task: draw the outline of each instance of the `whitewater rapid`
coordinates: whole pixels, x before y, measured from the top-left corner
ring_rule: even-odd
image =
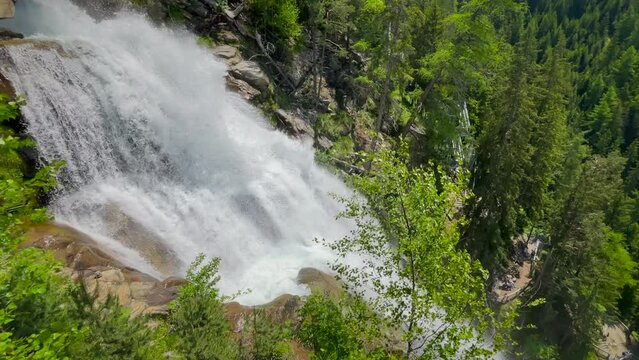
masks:
[[[264,303],[283,293],[302,294],[308,291],[296,284],[296,275],[302,267],[326,268],[333,255],[312,239],[342,237],[352,229],[352,224],[334,219],[341,207],[330,194],[350,195],[351,191],[337,178],[315,164],[313,149],[271,129],[259,113],[235,95],[225,90],[225,65],[214,58],[208,50],[197,45],[195,37],[186,31],[155,27],[139,14],[121,13],[114,18],[97,22],[67,0],[22,0],[17,3],[17,17],[7,25],[34,39],[55,41],[62,49],[25,45],[7,47],[11,65],[2,70],[28,102],[23,111],[28,124],[28,133],[37,141],[40,154],[45,161],[64,160],[66,164],[61,179],[62,183],[50,208],[57,221],[74,227],[92,236],[127,264],[161,278],[173,275],[183,275],[189,263],[200,253],[222,258],[220,287],[225,294],[248,289],[253,290],[237,299],[246,304]]]

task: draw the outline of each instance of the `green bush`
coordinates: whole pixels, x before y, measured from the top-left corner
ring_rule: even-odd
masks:
[[[270,41],[285,42],[289,39],[295,38],[299,36],[301,32],[301,28],[298,21],[299,10],[294,0],[252,0],[250,3],[251,12],[254,25],[257,31],[267,36]]]
[[[200,36],[197,38],[197,42],[200,46],[211,49],[216,45],[214,40],[211,37],[207,36]]]
[[[267,312],[262,309],[254,309],[250,316],[246,319],[246,325],[244,331],[245,336],[242,340],[243,345],[241,359],[260,360],[281,360],[288,359],[292,351],[288,341],[292,338],[292,333],[290,324],[278,324]]]
[[[374,344],[379,337],[378,329],[370,324],[357,323],[352,315],[354,312],[367,313],[372,316],[364,303],[353,299],[348,299],[335,300],[318,293],[313,293],[306,301],[300,312],[302,321],[298,335],[304,344],[308,346],[314,351],[312,359],[325,360],[368,360],[381,359],[390,360],[395,358],[383,349],[375,346],[365,346],[365,342]]]
[[[560,359],[558,346],[551,345],[543,341],[538,335],[534,334],[529,334],[524,340],[522,344],[523,354],[524,358],[530,359],[543,360],[555,360]]]
[[[114,298],[110,298],[103,304],[96,304],[95,298],[86,293],[84,287],[74,284],[68,276],[59,274],[60,264],[47,252],[39,249],[29,248],[10,254],[4,254],[0,260],[0,357],[20,359],[26,358],[45,359],[63,358],[80,359],[156,359],[164,351],[157,332],[147,327],[147,319],[142,317],[131,318],[127,310],[120,306]]]
[[[340,112],[336,114],[327,113],[319,115],[315,124],[315,131],[319,134],[324,135],[334,140],[348,133],[352,126],[353,121],[349,118],[347,113]]]
[[[183,286],[176,300],[172,305],[169,321],[170,330],[177,340],[177,348],[189,359],[215,359],[222,360],[238,358],[236,345],[231,338],[229,326],[224,315],[223,300],[216,287],[219,280],[218,271],[220,260],[216,258],[204,264],[204,256],[200,255],[191,266],[187,273],[188,283]]]
[[[354,143],[350,136],[343,136],[338,139],[329,150],[329,154],[333,157],[340,159],[345,160],[352,156],[355,152],[355,148]]]
[[[149,328],[147,317],[132,317],[127,309],[119,305],[115,297],[108,297],[104,304],[98,304],[93,294],[88,294],[83,286],[75,286],[72,293],[75,306],[67,318],[75,318],[77,322],[83,328],[81,340],[70,347],[71,359],[104,359],[123,360],[127,359],[144,360],[155,360],[167,350],[164,346],[164,342],[160,340],[161,330]]]

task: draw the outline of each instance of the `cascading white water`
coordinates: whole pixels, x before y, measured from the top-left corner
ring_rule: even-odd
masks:
[[[26,95],[27,105],[24,109],[29,134],[35,138],[42,156],[48,161],[59,159],[66,161],[62,187],[51,208],[57,221],[68,224],[91,235],[120,256],[127,264],[159,277],[182,273],[198,253],[222,257],[220,288],[228,294],[241,289],[253,289],[238,300],[248,304],[263,303],[283,293],[302,293],[295,280],[298,270],[308,266],[322,268],[332,256],[329,251],[313,242],[314,237],[337,238],[351,230],[351,224],[334,220],[340,206],[329,193],[349,194],[350,190],[338,179],[314,164],[312,149],[270,129],[258,113],[237,96],[226,91],[224,85],[225,65],[196,44],[195,36],[184,31],[155,27],[138,14],[125,13],[98,23],[67,0],[20,0],[16,17],[8,26],[34,38],[56,41],[63,49],[54,50],[28,45],[6,47],[10,65],[3,70],[19,92]],[[156,250],[176,263],[172,270],[160,269],[147,254]],[[134,244],[139,237],[144,244]]]

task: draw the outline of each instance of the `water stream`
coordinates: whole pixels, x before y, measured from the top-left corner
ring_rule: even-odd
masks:
[[[22,0],[18,2],[17,18],[4,25],[39,40],[53,40],[62,47],[24,45],[7,47],[3,71],[28,102],[23,111],[28,124],[28,133],[36,139],[43,160],[50,161],[60,159],[66,162],[59,190],[51,207],[56,220],[90,234],[127,264],[156,276],[181,275],[198,253],[221,257],[222,291],[229,294],[242,289],[253,289],[238,299],[247,304],[264,303],[283,293],[299,294],[306,291],[295,283],[297,272],[303,267],[324,268],[332,253],[313,242],[314,237],[338,238],[351,230],[351,224],[335,221],[335,215],[341,208],[329,193],[348,194],[349,190],[340,180],[315,164],[313,150],[270,128],[258,112],[235,95],[225,90],[225,65],[214,58],[208,50],[197,45],[194,35],[181,30],[155,27],[138,14],[125,13],[97,22],[67,0]]]

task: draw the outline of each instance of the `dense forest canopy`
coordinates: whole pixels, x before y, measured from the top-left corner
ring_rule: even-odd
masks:
[[[605,322],[625,321],[633,331],[637,328],[637,261],[639,161],[638,122],[639,11],[632,0],[592,1],[438,1],[331,1],[299,2],[302,31],[296,40],[312,49],[315,75],[337,88],[340,107],[336,114],[320,116],[318,130],[353,150],[378,151],[379,143],[390,144],[400,136],[410,143],[412,166],[428,166],[440,180],[460,166],[470,170],[468,189],[473,195],[463,205],[467,220],[462,227],[462,246],[490,272],[489,286],[512,268],[515,238],[543,239],[544,250],[534,268],[533,280],[522,296],[523,303],[540,302],[533,308],[521,308],[520,321],[536,328],[519,331],[529,357],[583,358],[595,352]],[[362,124],[372,132],[373,142],[367,146],[351,142],[349,136]],[[355,159],[341,147],[328,150],[334,156]],[[327,16],[311,17],[319,7]],[[332,20],[344,25],[332,27]]]

